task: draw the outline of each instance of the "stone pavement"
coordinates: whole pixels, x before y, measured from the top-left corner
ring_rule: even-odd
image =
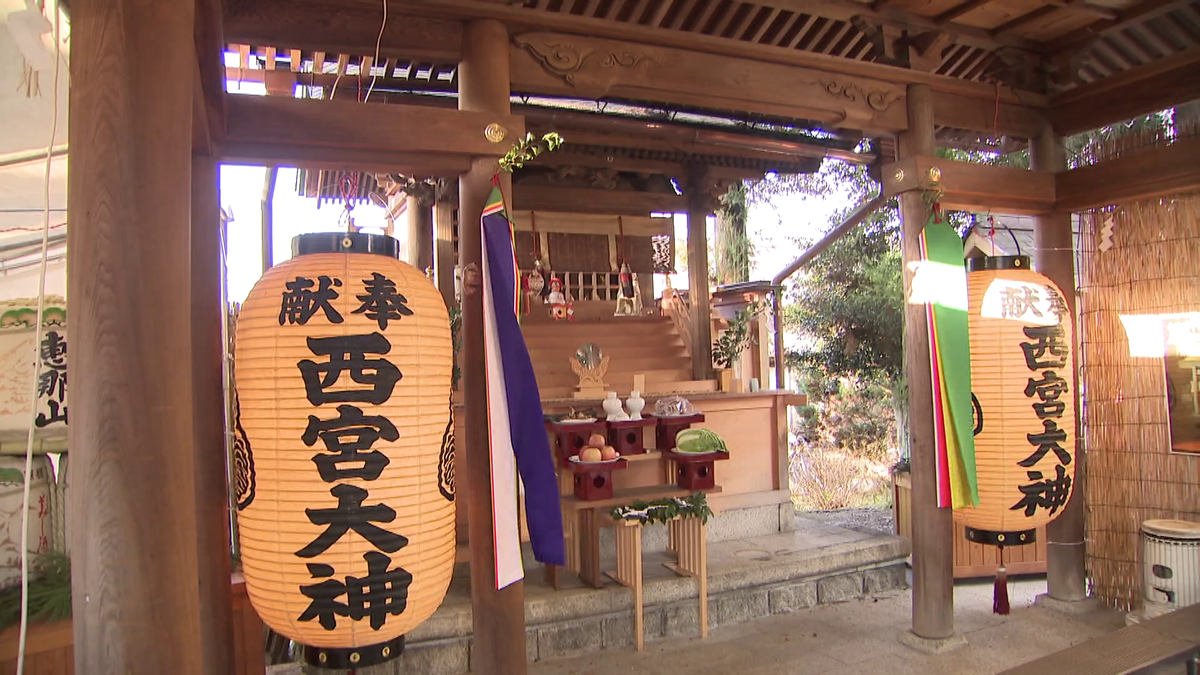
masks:
[[[955,589],[956,627],[969,641],[965,648],[935,656],[918,653],[899,644],[899,634],[910,626],[910,592],[889,591],[838,604],[826,605],[714,629],[708,639],[678,638],[648,644],[641,654],[631,649],[609,650],[568,659],[544,660],[530,665],[529,675],[612,675],[628,673],[685,673],[689,675],[845,674],[880,673],[887,675],[990,675],[1125,626],[1123,614],[1101,609],[1079,616],[1069,616],[1033,606],[1035,596],[1046,591],[1043,577],[1010,581],[1011,616],[992,615],[992,584],[988,582],[960,582]]]

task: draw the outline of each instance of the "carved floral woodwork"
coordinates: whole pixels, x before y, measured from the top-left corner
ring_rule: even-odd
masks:
[[[513,87],[596,99],[613,96],[637,99],[653,98],[679,104],[715,108],[732,108],[820,121],[828,125],[868,130],[905,129],[904,87],[892,83],[832,72],[639,44],[616,40],[542,32],[515,35],[511,52]]]

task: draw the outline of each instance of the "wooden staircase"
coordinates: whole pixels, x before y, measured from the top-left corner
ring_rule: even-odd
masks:
[[[662,317],[607,317],[600,319],[583,319],[553,322],[537,320],[523,323],[522,328],[533,363],[542,399],[572,398],[578,380],[569,363],[578,348],[589,342],[595,343],[609,360],[609,368],[605,378],[608,388],[625,396],[632,389],[635,375],[645,375],[645,394],[655,394],[710,391],[716,391],[716,380],[696,381],[692,379],[692,361],[683,339],[670,319]]]

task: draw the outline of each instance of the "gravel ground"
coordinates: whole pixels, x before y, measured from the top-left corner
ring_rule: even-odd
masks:
[[[894,530],[893,513],[890,508],[849,508],[829,511],[797,511],[797,516],[807,518],[850,529],[878,531],[891,534]]]

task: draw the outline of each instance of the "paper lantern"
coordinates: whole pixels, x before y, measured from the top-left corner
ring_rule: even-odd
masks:
[[[265,623],[279,633],[306,646],[306,657],[314,666],[360,668],[396,657],[403,648],[403,635],[429,617],[441,603],[451,578],[455,552],[452,432],[449,403],[453,359],[448,314],[442,297],[419,270],[396,259],[396,241],[388,236],[357,234],[305,234],[293,239],[293,258],[269,270],[252,289],[238,317],[235,360],[238,411],[234,462],[242,562],[249,599]]]
[[[1075,471],[1075,404],[1071,384],[1073,371],[1071,318],[1060,289],[1048,278],[1029,269],[1029,257],[1015,256],[972,261],[968,276],[970,348],[975,430],[975,458],[979,495],[979,505],[955,510],[955,520],[966,526],[968,539],[980,543],[1008,546],[1033,543],[1035,530],[1059,515],[1072,494]]]

